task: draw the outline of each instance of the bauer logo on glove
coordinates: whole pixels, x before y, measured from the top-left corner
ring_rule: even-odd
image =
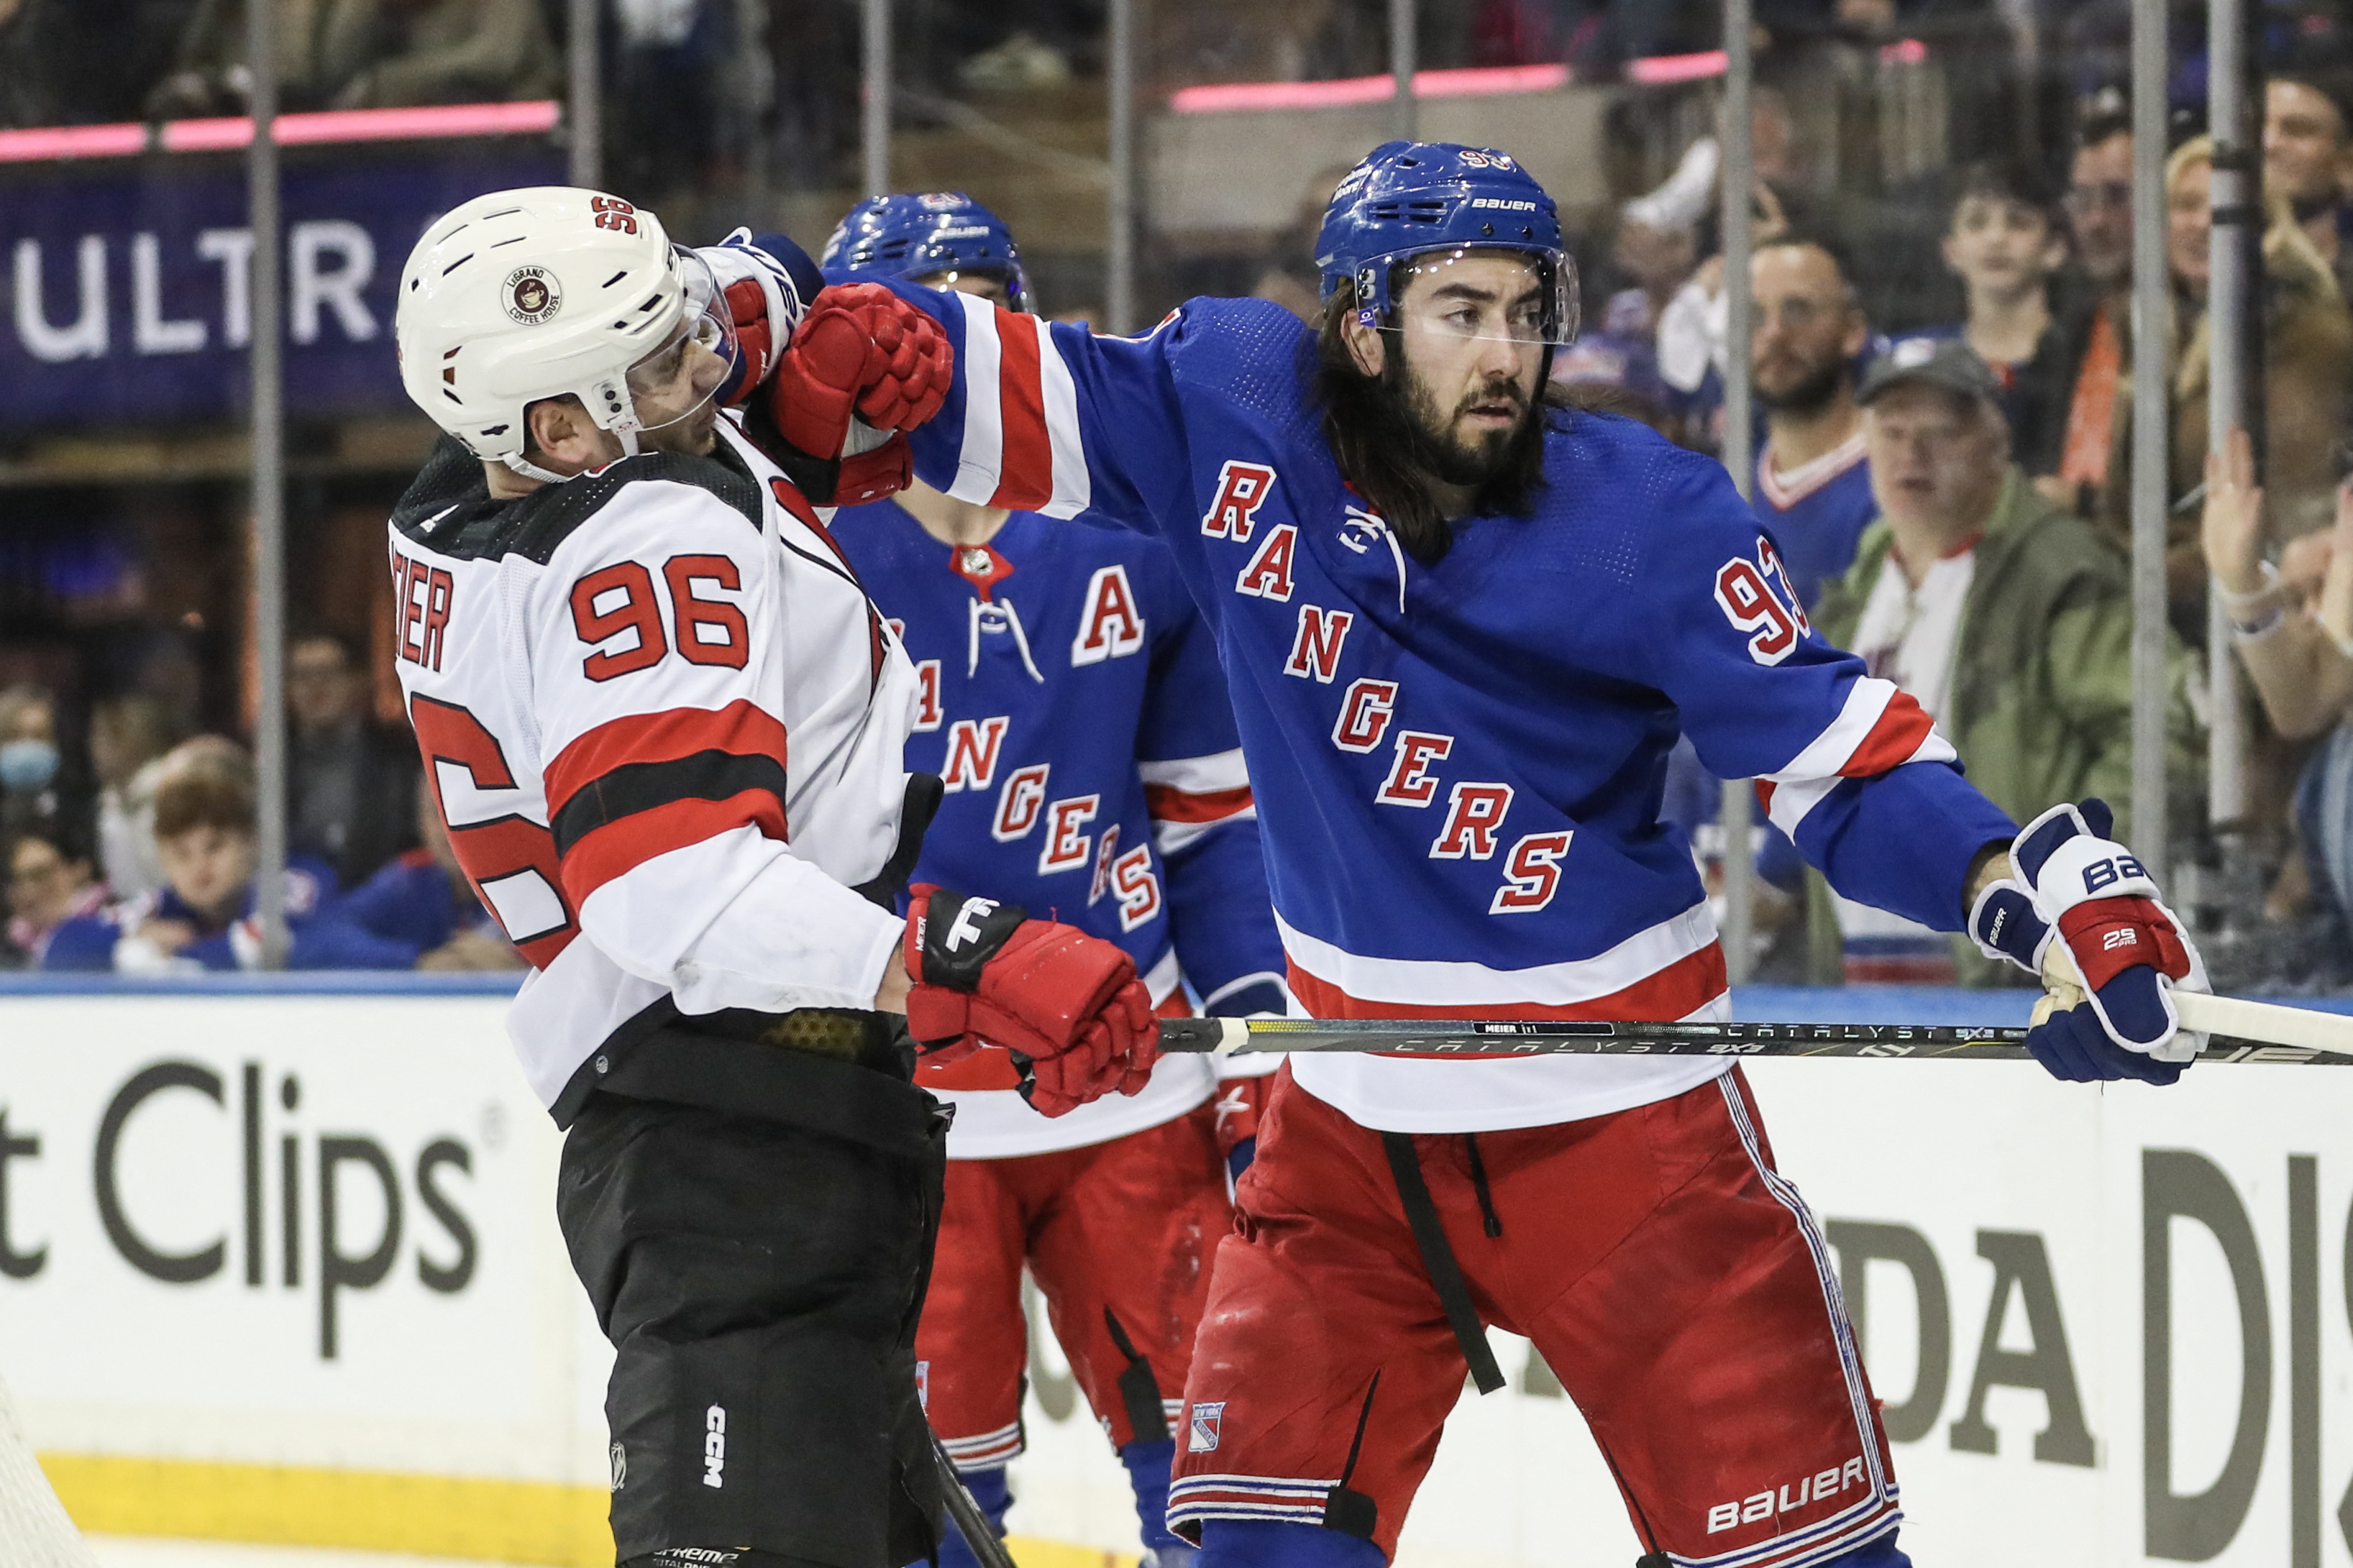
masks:
[[[1999,881],[1983,891],[1970,915],[1970,932],[1988,956],[2008,960],[2044,979],[2047,994],[2036,1006],[2027,1045],[2052,1074],[2071,1081],[2129,1078],[2170,1084],[2204,1047],[2204,1037],[2180,1031],[2173,992],[2209,990],[2201,961],[2177,917],[2157,899],[2158,888],[2143,864],[2110,837],[2114,817],[2105,804],[2095,799],[2047,811],[2021,834],[2010,850],[2015,880]]]

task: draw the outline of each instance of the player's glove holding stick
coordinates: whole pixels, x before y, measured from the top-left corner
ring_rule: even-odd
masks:
[[[2205,1047],[2206,1037],[2180,1030],[2173,992],[2210,990],[2201,960],[2179,920],[2158,900],[2155,881],[2126,847],[2110,838],[2114,816],[2104,802],[2094,799],[2046,811],[2021,833],[2010,852],[2016,880],[2003,879],[1981,892],[1969,919],[1970,933],[1989,957],[2007,959],[2042,979],[2047,992],[2033,1012],[2026,1045],[2053,1076],[2072,1082],[2133,1078],[2158,1084],[2171,1084]]]
[[[1022,908],[919,884],[913,889],[903,954],[913,984],[906,1007],[907,1025],[927,1061],[952,1062],[985,1047],[1004,1047],[1021,1073],[1020,1093],[1047,1116],[1058,1116],[1113,1090],[1133,1096],[1147,1083],[1157,1054],[1157,1028],[1148,997],[1127,954],[1115,945],[1059,922],[1029,920]]]
[[[888,497],[912,480],[912,455],[902,433],[930,420],[944,403],[954,368],[954,351],[936,321],[879,284],[832,285],[821,290],[798,323],[769,384],[765,413],[787,450],[771,453],[811,502],[819,505],[853,505]]]

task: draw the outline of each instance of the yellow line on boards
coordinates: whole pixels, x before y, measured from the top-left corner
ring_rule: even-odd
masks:
[[[347,1548],[571,1568],[610,1568],[614,1550],[607,1521],[609,1495],[604,1489],[538,1482],[112,1456],[47,1453],[38,1456],[43,1468],[77,1526],[86,1532]],[[1136,1555],[1016,1535],[1007,1542],[1020,1568],[1136,1568]]]

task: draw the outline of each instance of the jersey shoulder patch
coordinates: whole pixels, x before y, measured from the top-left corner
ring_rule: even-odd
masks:
[[[646,452],[560,484],[547,485],[520,499],[501,501],[490,497],[480,461],[454,438],[444,436],[394,510],[393,526],[401,535],[448,557],[470,561],[518,555],[544,565],[568,537],[633,482],[667,480],[707,490],[744,518],[756,531],[762,525],[759,483],[723,440],[708,457],[666,452]]]

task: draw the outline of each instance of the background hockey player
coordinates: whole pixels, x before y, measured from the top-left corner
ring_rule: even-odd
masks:
[[[1327,309],[1319,338],[1273,305],[1196,300],[1138,340],[1103,339],[896,283],[956,343],[956,381],[942,416],[913,434],[917,473],[959,499],[1070,517],[1088,508],[1160,533],[1218,637],[1258,804],[1294,995],[1322,1016],[1722,1017],[1725,971],[1686,844],[1654,820],[1661,764],[1680,727],[1718,776],[1757,778],[1769,815],[1841,891],[2033,963],[2055,952],[2089,980],[2032,1033],[2033,1049],[2061,1077],[2175,1077],[2198,1043],[2177,1036],[2168,987],[2204,984],[2188,943],[2096,807],[2057,806],[2023,834],[1967,784],[1918,707],[1810,632],[1778,554],[1717,465],[1627,421],[1542,406],[1547,353],[1573,333],[1575,293],[1549,197],[1502,152],[1389,142],[1340,183],[1317,247]],[[1280,1079],[1217,1270],[1189,1382],[1170,1518],[1208,1563],[1376,1563],[1389,1551],[1469,1366],[1482,1389],[1500,1383],[1481,1323],[1527,1333],[1577,1400],[1620,1482],[1649,1563],[1875,1568],[1905,1563],[1889,1453],[1819,1227],[1773,1160],[1742,1074],[1718,1060],[1297,1058]]]
[[[895,499],[840,512],[834,533],[917,665],[920,703],[908,763],[943,775],[946,793],[917,867],[917,882],[986,887],[1122,946],[1160,1011],[1187,1014],[1187,984],[1210,1014],[1283,1013],[1282,970],[1249,786],[1213,641],[1162,544],[1128,530],[1068,527],[1039,516],[955,500],[918,482]],[[1231,1223],[1224,1163],[1255,1131],[1255,1076],[1221,1088],[1207,1058],[1163,1057],[1145,1091],[1048,1120],[1018,1095],[1004,1053],[985,1050],[955,1065],[919,1068],[916,1080],[955,1106],[939,1246],[918,1341],[930,1416],[976,1497],[1001,1523],[1009,1498],[1005,1467],[1023,1447],[1020,1412],[1028,1342],[1020,1300],[1024,1262],[1034,1274],[1073,1373],[1132,1477],[1146,1551],[1165,1567],[1193,1553],[1166,1528],[1174,1418],[1208,1284],[1210,1255]],[[875,197],[850,210],[821,258],[829,279],[902,276],[1032,311],[1014,237],[992,212],[957,193]],[[952,1535],[945,1556],[968,1561],[965,1542]]]
[[[939,1481],[918,1405],[913,1339],[939,1198],[944,1114],[909,1079],[908,1033],[950,1059],[987,1037],[1018,1050],[1054,1104],[1145,1083],[1151,1059],[1149,1005],[1118,948],[992,900],[941,891],[893,913],[935,786],[903,769],[915,675],[813,510],[835,486],[887,487],[904,440],[851,442],[853,383],[869,429],[917,424],[936,406],[944,361],[935,335],[820,300],[805,255],[673,247],[654,215],[591,191],[535,187],[469,201],[428,227],[403,271],[396,330],[406,390],[448,435],[396,510],[390,540],[402,682],[438,804],[467,875],[533,966],[509,1019],[527,1079],[568,1133],[559,1174],[558,1215],[574,1263],[617,1355],[607,1398],[617,1558],[627,1565],[828,1563],[833,1568],[893,1568],[934,1550]],[[807,494],[744,431],[797,435]],[[744,415],[721,413],[722,395],[750,398]]]

